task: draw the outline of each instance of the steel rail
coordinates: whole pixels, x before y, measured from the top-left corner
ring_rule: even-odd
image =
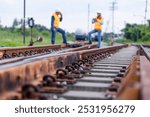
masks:
[[[103,57],[107,57],[108,53],[110,54],[112,53],[108,51],[115,51],[127,46],[128,45],[122,45],[124,46],[107,47],[109,48],[102,49],[98,49],[84,50],[73,52],[62,53],[50,55],[45,55],[38,57],[30,58],[23,60],[19,61],[21,62],[11,63],[7,65],[1,65],[0,74],[0,89],[1,95],[6,92],[15,90],[16,88],[23,85],[24,84],[28,83],[37,79],[39,80],[39,79],[41,80],[44,75],[47,74],[51,74],[55,73],[57,69],[62,68],[79,60],[83,58],[91,57],[89,56],[90,54],[92,58],[95,53],[95,56],[102,53],[107,53],[106,55],[102,55]]]
[[[36,54],[47,53],[47,52],[50,53],[53,51],[56,51],[66,47],[66,45],[48,45],[44,46],[35,46],[19,47],[12,47],[0,48],[0,55],[1,59],[10,58],[25,56],[28,56]]]
[[[149,61],[150,61],[150,45],[140,45],[141,51],[141,55],[142,55],[146,56]]]

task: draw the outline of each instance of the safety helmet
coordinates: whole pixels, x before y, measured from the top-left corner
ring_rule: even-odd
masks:
[[[54,11],[60,13],[60,11],[61,10],[57,9]]]
[[[97,15],[101,15],[101,13],[99,12],[97,12]]]

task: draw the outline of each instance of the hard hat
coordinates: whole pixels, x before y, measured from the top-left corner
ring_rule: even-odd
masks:
[[[99,12],[97,12],[97,15],[101,15],[101,13]]]
[[[60,12],[60,10],[58,9],[56,9],[55,12]]]

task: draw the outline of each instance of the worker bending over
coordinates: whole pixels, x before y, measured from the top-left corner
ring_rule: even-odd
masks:
[[[102,24],[102,19],[103,21],[101,14],[102,13],[97,13],[97,17],[92,19],[92,24],[94,24],[94,30],[93,30],[88,33],[88,37],[89,43],[90,45],[92,43],[91,36],[92,34],[97,32],[98,34],[98,48],[100,48],[101,42],[101,38]]]
[[[54,12],[51,18],[51,43],[54,44],[55,44],[56,31],[62,34],[63,39],[63,43],[67,44],[67,39],[65,31],[63,29],[59,28],[59,25],[63,18],[62,13],[58,10],[56,10],[55,13]]]

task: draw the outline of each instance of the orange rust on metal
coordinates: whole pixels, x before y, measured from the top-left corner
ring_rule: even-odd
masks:
[[[1,48],[0,51],[0,59],[11,58],[19,57],[24,56],[28,56],[38,54],[45,53],[49,52],[48,53],[54,52],[52,51],[57,51],[68,47],[67,46],[66,44],[62,44],[60,45],[55,45],[39,46],[23,47],[6,48]],[[87,49],[95,48],[98,45],[96,44],[93,44],[89,45],[84,45],[81,47],[71,49],[66,52],[71,51],[77,51]]]
[[[66,47],[66,45],[47,45],[45,46],[34,46],[28,47],[30,46],[24,47],[20,47],[6,48],[0,48],[0,52],[3,54],[3,59],[6,55],[6,57],[11,57],[9,58],[13,57],[26,56],[28,55],[28,56],[32,54],[38,54],[36,53],[40,54],[41,53],[50,51],[51,49],[54,50],[60,50],[62,48]]]
[[[63,93],[68,90],[67,89],[66,87],[64,88],[50,87],[42,87],[42,92],[40,93],[60,93],[58,94]]]
[[[78,60],[79,58],[78,54],[76,53],[71,53],[69,54],[65,54],[61,55],[53,56],[49,58],[41,60],[39,60],[32,62],[32,61],[28,63],[21,65],[0,70],[0,94],[7,92],[5,91],[10,91],[15,89],[17,87],[30,82],[37,79],[41,79],[45,74],[54,74],[56,70],[56,69],[65,67],[67,65],[72,63],[73,62]],[[63,63],[61,62],[64,61]]]
[[[149,100],[150,98],[150,63],[146,58],[145,56],[140,56],[140,68],[141,82],[141,98],[144,100]]]
[[[123,100],[138,100],[140,95],[139,87],[141,86],[138,86],[138,83],[136,87],[136,85],[137,84],[134,85],[130,87],[129,86],[125,88],[127,89],[124,89],[124,92],[120,94],[118,98],[116,99]]]
[[[58,68],[64,68],[64,67],[77,61],[81,58],[81,59],[87,55],[93,55],[100,54],[101,52],[105,53],[103,52],[109,53],[109,51],[115,51],[123,47],[127,47],[124,45],[122,46],[118,46],[102,49],[94,49],[86,51],[69,52],[65,54],[57,54],[52,56],[40,58],[36,60],[35,58],[30,61],[29,60],[25,60],[28,62],[23,61],[23,64],[17,65],[12,67],[11,65],[9,68],[9,66],[4,69],[0,69],[0,98],[2,94],[6,94],[7,91],[11,91],[16,89],[24,84],[29,83],[36,80],[41,80],[44,75],[49,74],[54,74]]]
[[[120,86],[119,91],[118,89],[117,99],[127,99],[132,100],[141,99],[139,98],[140,96],[140,84],[139,86],[140,82],[139,67],[139,56],[136,56],[135,58],[128,68],[127,72],[124,78],[120,79],[122,80]]]
[[[4,53],[3,51],[0,51],[0,58],[2,58]]]

